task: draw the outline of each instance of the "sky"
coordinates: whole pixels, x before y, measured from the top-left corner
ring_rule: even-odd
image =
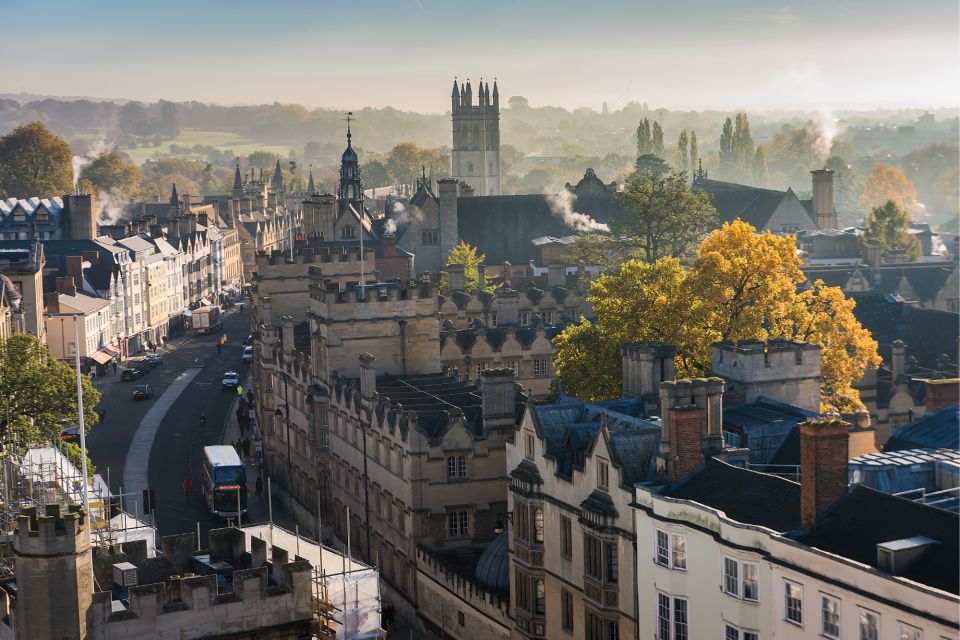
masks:
[[[435,0],[189,0],[0,0],[0,19],[8,42],[0,51],[0,92],[179,101],[193,100],[226,104],[292,103],[340,109],[391,106],[404,110],[437,113],[448,110],[452,78],[497,79],[503,96],[523,95],[535,106],[619,108],[631,100],[669,109],[846,109],[956,107],[960,102],[960,11],[957,0],[806,0],[787,4],[754,0],[701,1]]]

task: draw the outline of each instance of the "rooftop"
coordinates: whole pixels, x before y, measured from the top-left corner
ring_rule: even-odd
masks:
[[[956,451],[960,448],[960,410],[956,407],[947,407],[938,412],[928,413],[914,421],[904,425],[894,431],[884,446],[884,452],[890,452],[912,449],[950,449]]]

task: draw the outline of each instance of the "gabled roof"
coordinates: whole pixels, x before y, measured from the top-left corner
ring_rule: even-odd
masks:
[[[934,413],[928,413],[916,420],[900,427],[894,431],[884,446],[883,451],[896,451],[912,449],[933,449],[944,448],[956,450],[960,448],[960,410],[956,407],[948,407]]]
[[[903,577],[954,594],[960,593],[960,520],[956,513],[922,504],[857,484],[851,492],[839,500],[824,513],[811,531],[795,536],[800,542],[877,568],[877,544],[919,536],[924,536],[939,542],[928,547],[916,561],[897,573]]]
[[[680,483],[663,491],[663,495],[674,498],[693,501],[724,512],[727,516],[740,522],[762,526],[780,532],[792,531],[800,528],[800,484],[779,477],[748,470],[711,458]]]
[[[110,301],[102,298],[78,291],[76,295],[59,294],[58,299],[61,309],[68,307],[86,315],[93,313],[105,307],[110,306]]]
[[[721,221],[730,222],[738,218],[759,229],[765,228],[776,210],[784,200],[797,199],[792,190],[780,191],[708,179],[695,181],[694,187],[698,190],[708,193]],[[811,210],[805,208],[809,216]]]

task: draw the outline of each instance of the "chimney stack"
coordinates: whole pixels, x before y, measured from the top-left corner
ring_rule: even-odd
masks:
[[[180,234],[180,217],[172,216],[167,219],[167,236],[171,238],[178,238]]]
[[[376,379],[375,356],[366,352],[359,355],[361,372],[360,379],[360,389],[361,397],[365,399],[371,399],[376,391]]]
[[[511,368],[483,370],[481,384],[483,422],[485,431],[494,428],[515,428],[515,414],[516,386],[512,369]]]
[[[465,288],[465,266],[461,264],[448,264],[447,267],[448,289],[450,292],[457,291],[463,291]]]
[[[59,305],[59,292],[44,293],[44,302],[45,312],[53,314],[57,314],[60,312]]]
[[[67,276],[72,279],[75,289],[83,289],[83,258],[80,256],[67,256],[65,260],[66,262],[66,266]]]
[[[891,344],[891,353],[890,368],[892,376],[892,381],[895,383],[903,378],[906,372],[906,346],[904,342],[900,340],[894,340]]]
[[[648,398],[657,396],[660,382],[674,380],[674,361],[676,349],[673,345],[652,342],[623,345],[622,349],[623,383],[622,392],[624,396],[631,396]]]
[[[61,294],[75,296],[76,294],[76,287],[73,278],[69,277],[57,277],[55,281],[56,293]]]
[[[837,215],[834,203],[834,171],[827,169],[812,170],[812,202],[818,227],[822,229],[834,229],[838,228]]]
[[[557,262],[552,262],[548,265],[547,284],[548,288],[563,287],[566,285],[566,267],[563,263]]]
[[[675,382],[665,382],[660,385],[661,412],[662,426],[660,448],[657,461],[658,475],[670,484],[676,484],[684,479],[703,462],[703,456],[701,440],[704,429],[705,411],[691,402],[691,380],[682,380]]]
[[[205,227],[208,226],[208,217],[206,212],[201,212],[197,214],[199,224]]]
[[[381,252],[383,258],[391,258],[396,257],[396,237],[392,234],[384,234],[381,239]]]
[[[805,530],[812,528],[820,516],[833,504],[847,493],[849,481],[848,460],[850,425],[840,420],[806,421],[799,425],[800,443],[801,515],[801,524]]]

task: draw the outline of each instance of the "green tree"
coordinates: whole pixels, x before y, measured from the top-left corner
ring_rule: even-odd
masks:
[[[387,155],[386,164],[387,169],[395,184],[415,184],[416,178],[420,176],[422,171],[429,173],[445,174],[448,169],[449,161],[444,158],[438,149],[423,148],[411,143],[402,143],[395,146]]]
[[[676,368],[678,377],[696,377],[710,374],[712,344],[719,341],[790,339],[807,341],[822,346],[821,408],[848,411],[862,406],[854,386],[869,366],[878,366],[877,344],[853,315],[854,302],[846,298],[841,290],[818,282],[801,293],[797,287],[805,279],[792,237],[756,232],[752,226],[739,220],[711,233],[701,244],[690,269],[685,271],[676,258],[663,258],[652,264],[634,260],[624,263],[617,274],[601,276],[591,282],[589,300],[597,319],[594,325],[571,327],[555,339],[557,372],[566,390],[579,397],[601,399],[619,396],[621,375],[620,346],[630,342],[661,341],[677,346]]]
[[[372,160],[363,164],[362,171],[363,185],[367,188],[377,188],[387,186],[391,184],[389,173],[385,164],[378,160]]]
[[[149,113],[143,104],[139,102],[128,102],[119,108],[118,117],[118,126],[121,131],[135,136],[146,135],[150,132]]]
[[[248,155],[247,160],[247,166],[257,169],[273,169],[276,163],[277,157],[275,153],[263,150],[255,150]]]
[[[64,140],[54,135],[39,121],[18,127],[0,139],[0,194],[5,198],[51,197],[70,193],[73,185],[72,154],[69,144]]]
[[[674,165],[677,171],[688,171],[690,165],[689,144],[687,130],[682,130],[678,137],[677,148],[677,152]]]
[[[733,149],[734,159],[739,177],[743,179],[751,174],[751,167],[754,157],[754,144],[750,130],[748,119],[746,113],[738,113],[735,119],[733,137]]]
[[[651,153],[660,157],[664,157],[664,138],[662,129],[659,123],[655,121],[652,126],[651,133]]]
[[[637,145],[637,157],[652,153],[652,140],[649,120],[645,116],[640,122],[636,131]]]
[[[653,262],[665,256],[683,257],[688,251],[703,235],[717,224],[717,215],[706,192],[694,191],[687,185],[686,173],[673,171],[665,174],[634,174],[626,180],[623,190],[615,196],[624,213],[622,219],[612,229],[614,236],[632,244],[644,261]]]
[[[93,185],[98,193],[118,197],[124,200],[130,200],[139,190],[143,175],[139,168],[127,161],[122,153],[115,151],[108,151],[95,158],[81,170],[80,180],[86,180]]]
[[[669,165],[659,156],[649,153],[637,157],[635,165],[636,173],[646,175],[654,175],[666,173],[670,170]]]
[[[691,131],[689,142],[689,157],[688,174],[692,176],[698,167],[699,155],[699,149],[698,140],[695,132]]]
[[[727,117],[723,123],[722,130],[719,142],[720,147],[719,154],[719,158],[721,171],[729,175],[734,171],[735,159],[733,129],[733,123],[731,118]]]
[[[16,333],[0,343],[0,394],[4,399],[0,411],[0,434],[7,441],[12,439],[22,445],[31,445],[54,441],[59,437],[63,424],[79,424],[75,370],[52,356],[46,346],[30,334]],[[87,376],[82,376],[85,427],[90,427],[99,420],[94,408],[100,401],[100,395]]]
[[[879,247],[882,256],[894,251],[904,251],[913,262],[921,257],[922,249],[919,241],[909,233],[909,218],[905,210],[892,200],[888,200],[884,205],[873,208],[864,222],[864,231],[860,238],[862,256],[867,259],[867,249],[871,244]]]
[[[182,118],[178,104],[164,100],[159,100],[159,124],[158,129],[160,134],[169,138],[176,138],[180,133],[182,129]]]
[[[757,147],[752,159],[751,171],[754,184],[762,187],[766,186],[768,179],[768,169],[765,152],[762,145]]]
[[[465,291],[470,292],[478,290],[479,286],[479,265],[483,264],[486,258],[485,254],[479,254],[478,249],[461,240],[450,252],[446,264],[460,265],[464,266]],[[446,271],[442,271],[439,289],[445,293],[448,293],[448,280]]]

